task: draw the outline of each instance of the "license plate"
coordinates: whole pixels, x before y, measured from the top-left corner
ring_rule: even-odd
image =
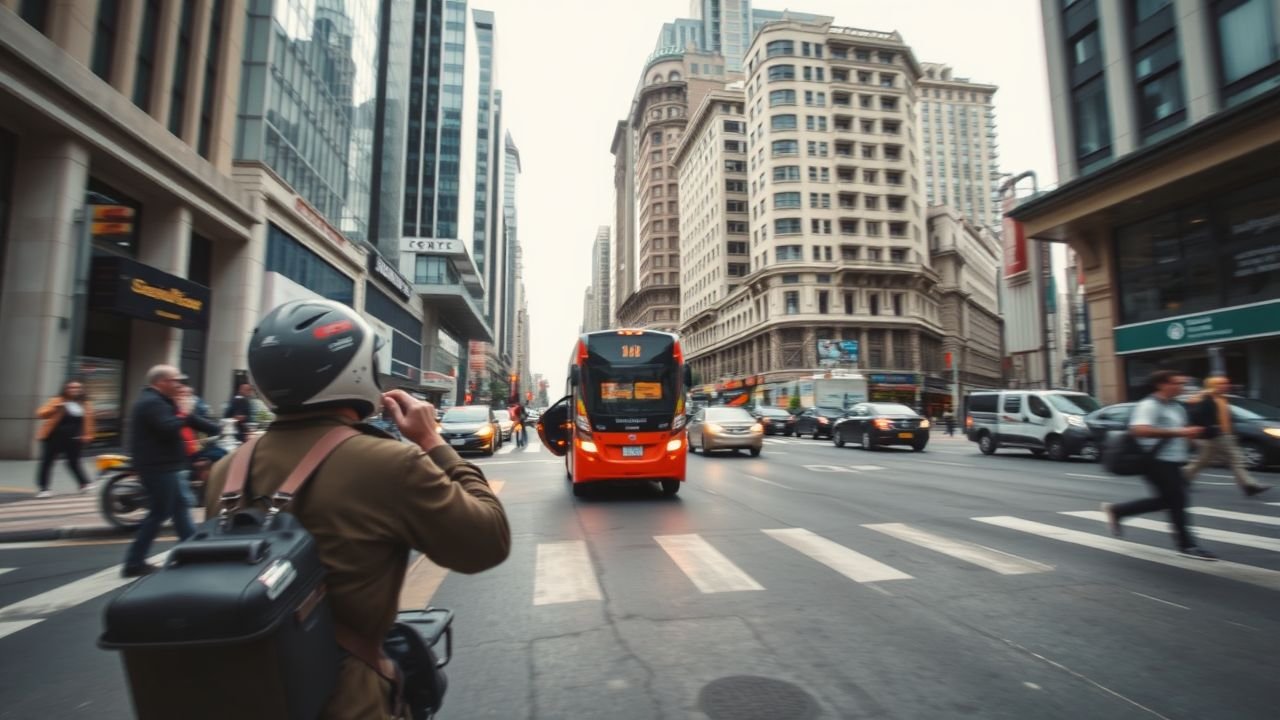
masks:
[[[643,446],[624,446],[622,449],[622,457],[643,457]]]
[[[913,437],[913,433],[907,432],[898,432],[898,438],[903,439],[910,439]]]
[[[464,439],[450,439],[450,444],[454,446],[465,446],[467,441]]]

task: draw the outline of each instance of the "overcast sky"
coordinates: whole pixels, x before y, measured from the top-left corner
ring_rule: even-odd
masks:
[[[584,288],[590,283],[590,247],[599,225],[613,225],[613,158],[609,151],[615,122],[626,115],[644,63],[656,44],[662,23],[689,16],[689,0],[473,0],[471,7],[495,11],[497,84],[504,92],[505,124],[520,150],[523,170],[518,188],[519,238],[524,254],[524,277],[529,297],[532,371],[550,379],[550,401],[561,392],[564,372],[579,326]],[[1007,172],[1036,170],[1042,187],[1056,182],[1055,167],[1039,3],[1034,0],[759,0],[753,6],[776,10],[788,9],[832,16],[838,25],[901,33],[920,61],[949,63],[957,76],[999,86],[996,99],[1001,169]]]

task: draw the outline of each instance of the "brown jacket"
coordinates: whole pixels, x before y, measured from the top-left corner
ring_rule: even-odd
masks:
[[[38,440],[46,440],[63,417],[64,411],[63,406],[64,398],[60,395],[48,401],[37,410],[36,416],[44,421],[39,428],[36,436]],[[81,437],[92,439],[95,431],[93,406],[88,400],[84,400],[80,402],[84,409],[84,422]]]
[[[411,548],[442,567],[468,574],[492,568],[505,560],[510,550],[510,531],[504,510],[477,467],[461,459],[449,446],[424,453],[417,445],[366,435],[347,440],[323,463],[289,508],[316,539],[327,573],[326,582],[335,620],[380,643],[394,621]],[[256,446],[246,490],[256,497],[273,492],[316,440],[338,424],[351,424],[343,418],[327,415],[277,419]],[[385,702],[390,688],[373,670],[352,657],[346,657],[323,719],[390,718]],[[213,468],[207,492],[209,517],[218,512],[219,497],[230,466],[229,456]]]

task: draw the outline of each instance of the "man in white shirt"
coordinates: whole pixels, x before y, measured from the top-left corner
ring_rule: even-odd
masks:
[[[1106,515],[1113,534],[1120,535],[1120,521],[1127,516],[1167,510],[1174,529],[1174,539],[1180,555],[1201,560],[1217,560],[1217,556],[1198,546],[1188,528],[1186,508],[1187,502],[1187,486],[1181,468],[1187,463],[1189,455],[1189,440],[1201,437],[1204,427],[1189,427],[1185,409],[1177,400],[1188,380],[1183,374],[1172,370],[1160,370],[1152,374],[1151,383],[1155,391],[1137,404],[1129,424],[1129,431],[1150,456],[1144,477],[1157,493],[1155,497],[1115,504],[1103,503],[1102,510]]]

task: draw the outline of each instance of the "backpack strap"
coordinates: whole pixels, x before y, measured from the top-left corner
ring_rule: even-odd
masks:
[[[239,447],[232,457],[230,466],[221,497],[222,510],[228,512],[239,505],[243,495],[251,463],[252,455],[261,435],[252,437]]]
[[[274,507],[282,507],[288,504],[326,459],[345,441],[362,433],[351,427],[344,425],[334,428],[320,438],[303,457],[272,497]]]

